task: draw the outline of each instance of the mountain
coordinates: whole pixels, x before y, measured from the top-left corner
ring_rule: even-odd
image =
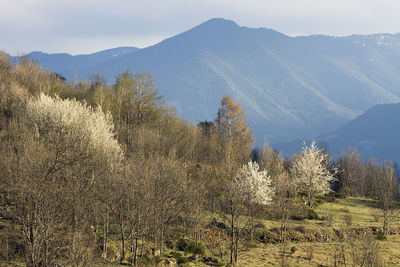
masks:
[[[365,160],[372,157],[382,161],[389,160],[400,163],[400,140],[399,136],[400,128],[400,103],[397,104],[381,104],[374,106],[358,117],[332,133],[322,135],[316,138],[317,143],[323,142],[327,144],[334,157],[337,158],[340,154],[342,150],[346,151],[349,146],[355,147]],[[286,156],[297,152],[301,149],[302,141],[294,141],[286,144],[278,144],[274,146],[277,150],[283,150]]]
[[[352,146],[357,148],[358,150],[365,158],[374,157],[381,161],[390,160],[400,163],[400,140],[399,136],[400,128],[400,104],[381,104],[373,107],[363,114],[345,125],[333,133],[322,137],[329,145],[334,153],[338,155],[341,150],[351,145]]]
[[[259,146],[267,139],[272,143],[311,138],[320,134],[334,131],[372,106],[381,103],[400,103],[400,34],[355,35],[343,37],[317,35],[298,37],[290,37],[270,29],[241,27],[232,21],[221,19],[212,19],[187,31],[167,39],[153,46],[132,51],[116,57],[107,57],[96,63],[80,56],[77,64],[72,59],[67,63],[55,58],[61,55],[49,55],[34,58],[44,67],[60,73],[70,79],[88,77],[90,72],[103,73],[109,82],[114,81],[117,74],[128,69],[134,72],[150,72],[156,79],[156,85],[168,103],[175,106],[182,117],[196,123],[200,120],[212,120],[216,115],[222,97],[228,94],[241,103],[247,114],[248,121]]]
[[[139,48],[133,47],[119,47],[117,48],[109,49],[98,52],[93,54],[75,55],[75,56],[65,53],[50,54],[36,51],[26,55],[34,60],[44,68],[50,70],[54,72],[59,73],[71,80],[75,79],[75,76],[82,72],[84,70],[89,69],[101,63],[126,56],[128,54],[133,53],[139,50]]]

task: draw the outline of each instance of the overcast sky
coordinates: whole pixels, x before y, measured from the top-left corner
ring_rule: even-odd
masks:
[[[66,52],[74,54],[88,53],[120,46],[130,46],[143,47],[154,44],[166,38],[189,29],[211,18],[219,17],[233,20],[242,26],[271,28],[289,35],[327,34],[340,36],[352,34],[387,33],[400,33],[400,0],[0,0],[0,49],[15,55],[32,51],[59,52]]]

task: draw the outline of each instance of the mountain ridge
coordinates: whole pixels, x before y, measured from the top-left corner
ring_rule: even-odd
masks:
[[[168,103],[175,106],[182,117],[195,123],[215,118],[221,97],[228,94],[241,103],[247,114],[248,121],[259,146],[267,139],[272,143],[285,142],[299,138],[306,139],[333,131],[359,115],[375,104],[400,102],[400,56],[400,35],[384,36],[383,35],[338,37],[321,35],[297,37],[291,37],[268,28],[251,28],[240,26],[232,21],[218,18],[209,20],[182,33],[166,39],[152,46],[140,49],[122,56],[105,60],[74,71],[51,68],[72,80],[76,72],[79,78],[88,78],[90,72],[102,73],[109,82],[114,80],[117,74],[128,69],[134,72],[148,72],[153,74],[156,79],[156,85]],[[38,60],[41,65],[46,63]]]

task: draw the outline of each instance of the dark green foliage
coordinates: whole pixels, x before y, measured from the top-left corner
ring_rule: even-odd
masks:
[[[182,257],[184,256],[180,257],[177,259],[177,264],[182,264],[190,262],[188,261],[190,260],[186,257]]]
[[[318,204],[322,204],[326,202],[334,202],[338,200],[336,199],[342,199],[346,198],[346,194],[343,192],[336,192],[332,191],[326,194],[321,196],[317,196],[315,200],[315,204],[320,205]]]
[[[214,257],[203,257],[202,260],[202,262],[206,263],[207,265],[216,266],[224,266],[224,263],[219,260],[218,258]]]
[[[190,241],[184,238],[180,238],[177,242],[177,249],[188,253],[192,253],[197,255],[201,255],[204,254],[205,250],[205,248],[201,243],[194,241],[195,240]]]
[[[307,206],[303,205],[299,205],[297,209],[296,209],[294,213],[291,217],[291,219],[300,221],[301,220],[307,219],[314,220],[318,220],[319,218],[319,216],[317,212],[313,209]]]
[[[291,253],[294,253],[298,250],[296,246],[292,246],[290,250],[291,250]]]
[[[155,258],[153,259],[155,264],[157,264],[161,263],[163,259],[161,258],[163,257],[156,255],[158,256],[153,257]]]
[[[183,256],[181,253],[177,252],[171,252],[170,254],[173,258],[177,259]]]
[[[188,248],[190,244],[189,240],[186,239],[182,237],[180,238],[179,238],[176,244],[178,250],[181,251],[187,251]]]
[[[337,192],[332,191],[326,195],[331,195],[336,198],[339,199],[345,199],[347,196],[347,194],[343,192]]]
[[[381,240],[382,241],[387,240],[387,238],[385,234],[381,231],[380,230],[376,232],[376,238],[377,240]]]

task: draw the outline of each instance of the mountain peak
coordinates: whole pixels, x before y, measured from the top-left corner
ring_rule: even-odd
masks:
[[[217,30],[236,29],[241,27],[236,23],[234,21],[221,18],[213,18],[208,20],[193,28],[194,29]]]
[[[217,25],[234,26],[239,27],[239,25],[235,22],[232,20],[221,18],[213,18],[206,21],[199,25]]]

